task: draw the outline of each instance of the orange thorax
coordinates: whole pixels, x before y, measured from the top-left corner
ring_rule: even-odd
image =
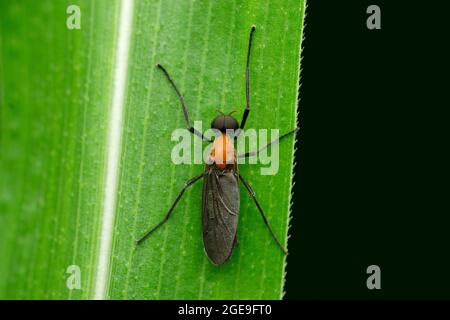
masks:
[[[214,140],[210,155],[210,160],[221,170],[225,169],[227,164],[231,164],[235,162],[235,153],[233,141],[227,134],[222,134]]]

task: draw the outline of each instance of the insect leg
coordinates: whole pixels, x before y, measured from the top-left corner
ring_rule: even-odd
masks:
[[[288,254],[287,249],[286,251],[280,242],[275,235],[271,226],[266,216],[257,199],[255,193],[251,187],[246,180],[244,180],[242,176],[239,174],[240,179],[248,191],[250,195],[253,199],[263,219],[273,238],[279,247],[283,252],[286,256]]]
[[[262,147],[256,151],[249,152],[236,156],[239,158],[244,158],[251,157],[257,155],[262,151],[266,149],[273,144],[277,143],[284,138],[290,135],[291,134],[296,133],[299,129],[298,127],[280,136],[269,143],[263,147]]]
[[[209,139],[193,127],[191,125],[189,119],[189,117],[186,105],[184,98],[176,86],[174,82],[167,71],[162,65],[158,64],[157,63],[157,67],[163,72],[166,77],[179,98],[182,108],[186,125],[189,131],[195,135],[206,141],[210,142],[213,141]]]
[[[250,58],[251,48],[252,44],[253,34],[256,28],[255,26],[252,26],[249,39],[248,49],[247,53],[246,72],[246,108],[245,108],[242,120],[240,124],[240,129],[243,129],[245,125],[248,115],[250,111],[250,98],[249,85],[250,87],[249,70]]]
[[[186,182],[183,188],[179,193],[169,210],[164,218],[164,219],[151,229],[144,234],[137,242],[138,245],[144,241],[148,236],[165,223],[167,222],[171,215],[178,202],[181,198],[187,188],[191,186],[196,182],[203,177],[203,173],[191,179]]]

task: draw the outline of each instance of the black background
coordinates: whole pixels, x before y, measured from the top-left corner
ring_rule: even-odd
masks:
[[[297,145],[293,216],[287,270],[285,299],[408,298],[450,298],[450,281],[449,156],[449,67],[450,11],[443,1],[308,1],[302,65],[299,112],[300,129]],[[381,7],[382,30],[368,30],[366,26],[366,9],[371,3]],[[366,268],[373,263],[381,268],[381,290],[368,290],[366,286]]]

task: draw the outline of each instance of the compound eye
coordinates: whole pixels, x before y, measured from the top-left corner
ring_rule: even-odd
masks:
[[[223,130],[225,125],[224,124],[224,116],[219,116],[215,118],[211,124],[211,128],[214,129],[220,130],[221,131]]]
[[[223,133],[225,133],[227,129],[230,130],[237,130],[239,127],[238,122],[232,116],[226,115],[220,115],[214,119],[211,125],[211,128],[219,130]]]
[[[231,116],[227,115],[229,116],[225,116],[224,123],[225,121],[224,125],[225,129],[236,130],[239,128],[238,121],[237,123],[236,119]]]

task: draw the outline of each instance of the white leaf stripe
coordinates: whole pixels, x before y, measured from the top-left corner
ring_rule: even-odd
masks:
[[[119,166],[122,134],[124,102],[128,67],[130,40],[133,16],[133,0],[121,0],[120,7],[118,35],[116,50],[111,106],[108,124],[108,134],[106,162],[107,164],[105,177],[104,190],[103,209],[101,220],[100,240],[95,275],[95,286],[93,298],[98,300],[105,299],[108,285],[108,280],[112,240],[113,235],[116,206],[117,188],[117,182],[119,174]]]

